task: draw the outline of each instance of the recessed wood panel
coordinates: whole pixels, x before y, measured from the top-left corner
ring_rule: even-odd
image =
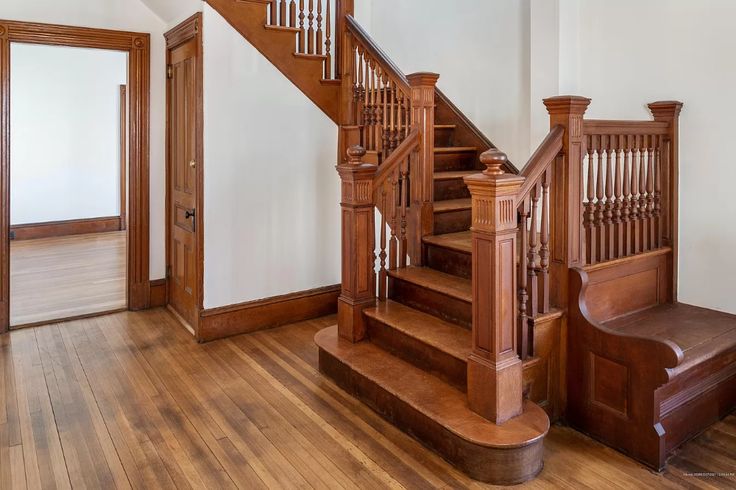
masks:
[[[616,412],[626,418],[628,411],[628,401],[629,371],[627,367],[623,365],[595,354],[591,353],[590,386],[591,393],[590,396],[591,402],[595,405]]]

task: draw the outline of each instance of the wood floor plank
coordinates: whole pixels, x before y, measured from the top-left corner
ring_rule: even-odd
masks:
[[[471,480],[322,376],[318,370],[313,334],[335,321],[333,316],[199,346],[165,309],[158,310],[119,314],[12,332],[0,338],[0,489],[47,488],[341,488],[492,488]],[[567,427],[553,427],[545,441],[545,468],[537,478],[521,487],[527,489],[568,488],[615,488],[715,489],[736,487],[736,414],[732,414],[677,451],[661,475]]]

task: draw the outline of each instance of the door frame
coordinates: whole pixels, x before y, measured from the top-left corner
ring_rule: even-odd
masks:
[[[197,61],[195,69],[195,92],[196,96],[195,119],[195,155],[196,160],[195,175],[197,189],[196,196],[195,231],[195,252],[197,294],[195,300],[195,324],[189,326],[194,330],[192,334],[197,338],[198,334],[199,317],[203,310],[204,288],[204,145],[203,137],[204,115],[203,84],[203,58],[202,13],[198,12],[164,34],[166,42],[166,67],[167,73],[171,64],[171,54],[173,50],[192,39],[196,39],[197,51]],[[170,187],[172,174],[171,149],[171,80],[167,75],[166,95],[166,251],[167,290],[166,304],[169,304],[168,288],[170,279],[169,274],[171,262],[170,237],[172,224],[171,219]]]
[[[128,82],[129,112],[128,153],[129,161],[127,276],[128,310],[140,310],[150,307],[149,238],[150,196],[149,168],[150,112],[150,34],[143,33],[26,22],[0,20],[0,271],[0,333],[8,332],[10,319],[10,192],[10,43],[21,43],[116,50],[128,52]]]

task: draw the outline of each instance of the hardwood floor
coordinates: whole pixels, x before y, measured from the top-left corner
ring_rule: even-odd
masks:
[[[95,313],[119,310],[126,308],[126,231],[15,241],[11,242],[11,326],[18,326],[60,319],[78,317]]]
[[[478,488],[482,486],[472,481],[339,389],[316,371],[317,350],[311,338],[317,331],[335,322],[334,316],[200,345],[164,309],[135,313],[130,312],[14,331],[0,337],[0,488],[295,488]],[[736,416],[732,415],[677,452],[664,474],[658,474],[566,427],[553,427],[546,441],[545,470],[527,488],[724,488],[736,485],[736,461]],[[688,473],[715,472],[721,476],[695,477]]]

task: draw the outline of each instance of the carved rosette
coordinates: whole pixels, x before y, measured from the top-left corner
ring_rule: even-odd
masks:
[[[8,26],[4,24],[0,24],[0,39],[7,40],[9,31]]]

